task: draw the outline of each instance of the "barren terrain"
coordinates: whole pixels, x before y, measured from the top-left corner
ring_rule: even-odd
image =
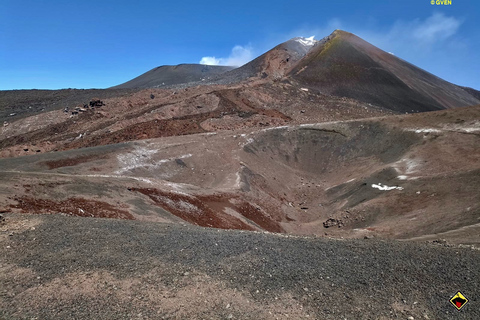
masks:
[[[478,319],[480,218],[480,103],[477,90],[452,85],[374,47],[349,33],[338,31],[320,41],[295,37],[240,68],[207,70],[195,65],[157,68],[123,85],[127,89],[0,92],[0,182],[0,253],[0,318],[13,319],[171,318],[352,319]],[[461,312],[456,311],[448,300],[459,289],[471,300]],[[208,77],[197,82],[203,71]]]

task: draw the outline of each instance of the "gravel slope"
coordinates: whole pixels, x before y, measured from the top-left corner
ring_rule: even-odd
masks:
[[[0,318],[5,319],[204,319],[288,319],[413,319],[479,319],[480,269],[480,252],[474,249],[422,243],[368,240],[340,240],[285,236],[272,234],[207,229],[191,226],[116,220],[39,215],[34,216],[6,214],[6,221],[0,227]],[[447,300],[460,289],[471,301],[459,313]]]

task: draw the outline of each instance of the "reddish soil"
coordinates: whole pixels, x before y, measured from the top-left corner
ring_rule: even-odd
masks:
[[[37,214],[48,213],[60,213],[65,215],[86,217],[109,218],[123,219],[130,220],[134,220],[133,215],[126,211],[116,208],[109,203],[93,200],[89,200],[81,198],[73,198],[73,197],[63,201],[56,201],[45,199],[41,199],[23,196],[25,197],[15,198],[18,203],[17,205],[10,205],[10,208],[21,209],[23,213],[33,213]]]
[[[219,198],[218,196],[206,196],[202,197],[188,196],[149,188],[140,189],[132,188],[132,191],[136,191],[148,196],[151,199],[158,205],[180,218],[190,223],[205,227],[211,227],[223,229],[230,229],[253,230],[255,229],[240,220],[221,211],[215,211],[206,204],[211,201],[218,202]]]
[[[284,232],[284,230],[280,227],[278,223],[271,218],[266,216],[262,213],[260,209],[247,202],[242,202],[238,207],[237,205],[238,210],[243,216],[259,225],[264,230],[272,232]]]
[[[108,133],[81,140],[76,141],[66,145],[64,149],[74,149],[82,147],[87,147],[112,144],[127,141],[163,137],[191,134],[205,132],[200,126],[200,122],[210,117],[207,113],[198,115],[182,117],[178,119],[158,120],[151,120],[153,121],[139,123],[112,133]]]
[[[114,98],[105,100],[105,105],[96,110],[89,109],[77,115],[71,115],[59,110],[25,118],[0,129],[0,157],[9,157],[54,151],[96,146],[135,140],[191,134],[195,133],[286,125],[292,124],[354,119],[390,114],[390,111],[360,103],[354,100],[324,95],[317,92],[304,92],[292,84],[262,82],[235,87],[211,86],[197,87],[179,92],[171,90],[149,89],[134,93],[127,97]],[[150,99],[152,93],[156,98]]]

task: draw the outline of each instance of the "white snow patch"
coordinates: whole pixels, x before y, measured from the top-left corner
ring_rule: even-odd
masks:
[[[413,173],[417,171],[418,167],[421,165],[420,161],[412,159],[402,159],[396,162],[394,167],[397,172],[401,176],[408,175]]]
[[[153,183],[151,180],[144,178],[128,176],[110,175],[106,175],[96,174],[94,175],[82,175],[82,177],[86,177],[105,178],[125,178],[132,179],[138,181],[145,182],[150,184],[154,184]]]
[[[288,126],[279,126],[275,127],[271,127],[260,130],[263,132],[270,131],[270,130],[283,129],[288,128]]]
[[[419,162],[411,159],[409,159],[405,161],[406,163],[406,172],[404,173],[409,174],[413,173],[417,170],[415,170],[420,164]]]
[[[310,90],[307,88],[300,88],[300,90],[307,92]]]
[[[295,40],[304,46],[309,47],[313,46],[318,41],[313,38],[316,36],[310,36],[312,37],[304,38],[306,37],[301,37],[295,38]]]
[[[431,133],[433,132],[438,133],[442,131],[443,130],[432,128],[419,128],[421,129],[417,129],[416,128],[415,133]],[[410,129],[409,131],[411,131]]]
[[[396,177],[398,178],[396,179],[402,180],[406,180],[409,178],[405,175],[400,175]]]
[[[236,172],[236,180],[235,185],[238,189],[240,187],[241,183],[241,177],[240,172]]]
[[[459,126],[451,128],[456,131],[470,133],[480,131],[480,127],[458,127]]]
[[[479,122],[475,122],[469,126],[456,125],[448,124],[443,125],[442,128],[422,128],[406,129],[406,131],[413,131],[416,133],[438,133],[448,131],[460,132],[464,132],[468,133],[480,131],[480,124]]]
[[[394,186],[390,187],[390,186],[383,185],[380,183],[376,184],[371,184],[372,188],[375,188],[383,191],[398,190],[404,190],[404,188],[402,187]]]
[[[396,55],[392,52],[387,52],[390,54],[395,56]]]

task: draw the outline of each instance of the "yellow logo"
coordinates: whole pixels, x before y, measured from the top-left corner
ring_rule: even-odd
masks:
[[[457,310],[461,310],[468,302],[469,301],[459,290],[450,300],[450,302],[454,305]]]
[[[431,4],[434,5],[452,5],[452,0],[431,0]]]

